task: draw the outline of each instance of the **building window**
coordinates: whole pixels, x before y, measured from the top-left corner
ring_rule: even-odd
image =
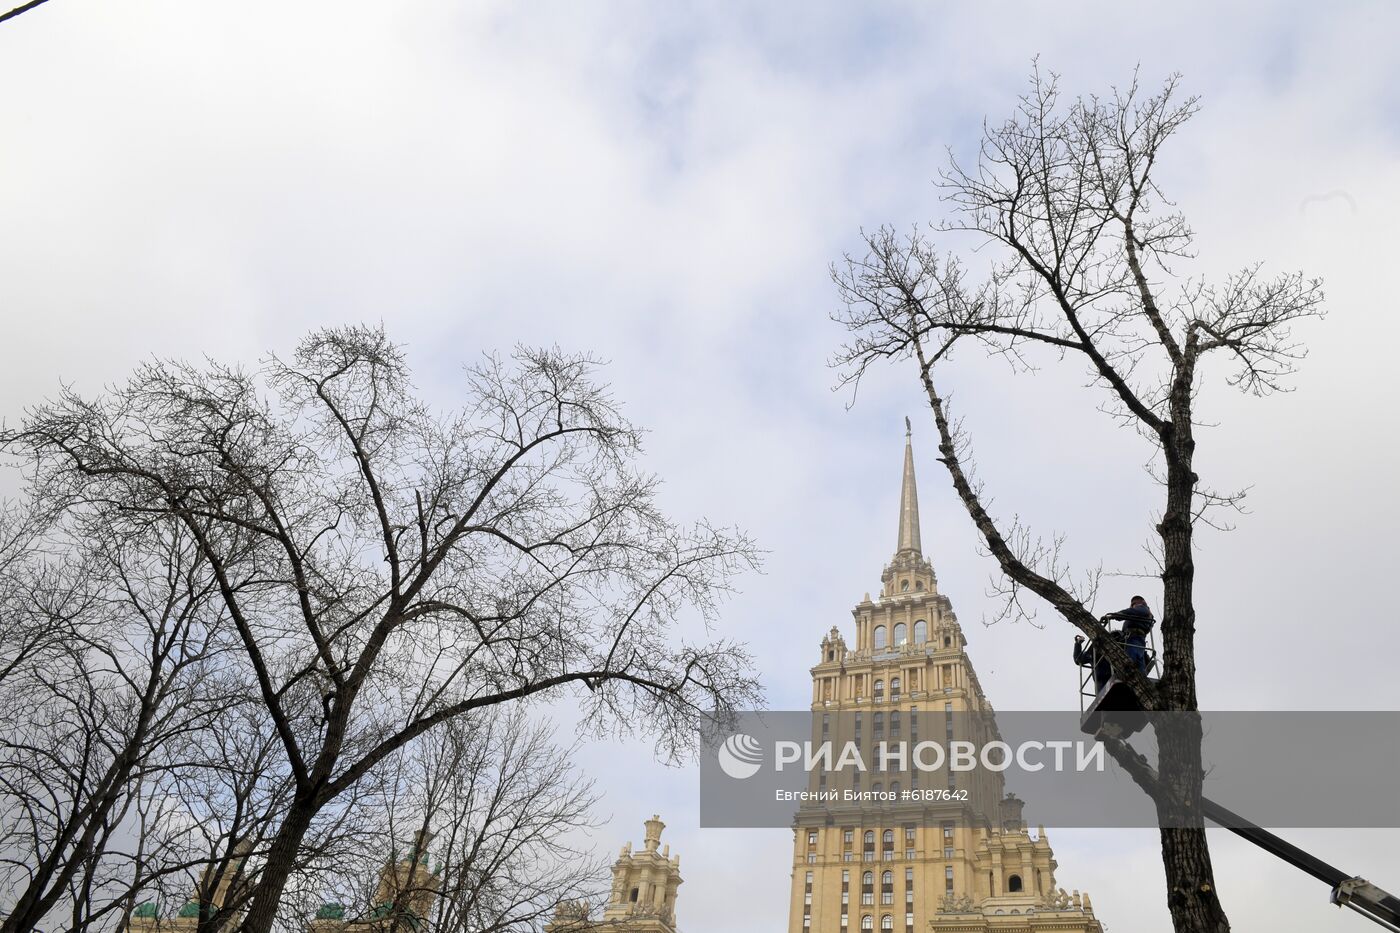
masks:
[[[807,841],[809,846],[815,846],[817,842],[817,838],[818,834],[815,832],[809,832]]]
[[[892,915],[887,914],[882,917],[881,924],[881,930],[893,930],[894,928]]]
[[[639,893],[639,888],[632,888],[630,895],[630,901],[634,903],[638,901]]]
[[[1014,874],[1009,877],[1008,882],[1007,889],[1009,893],[1021,892],[1023,888],[1022,880],[1020,876]]]
[[[887,630],[885,626],[879,625],[874,628],[873,633],[873,645],[875,649],[882,649],[886,646],[887,636]]]
[[[874,929],[872,916],[868,915],[862,916],[861,925],[861,930],[872,930]]]
[[[900,734],[901,722],[900,712],[896,710],[890,713],[890,731],[892,736],[897,736]],[[893,683],[893,688],[896,692],[892,695],[892,699],[898,699],[897,689],[898,681],[897,678]]]
[[[884,697],[884,681],[879,679],[874,682],[873,697],[876,702],[882,701]]]
[[[877,742],[883,734],[884,730],[884,714],[881,712],[876,712],[873,719],[874,725],[874,731]],[[877,681],[877,691],[880,689]],[[879,695],[877,692],[877,700]]]
[[[896,646],[901,646],[907,643],[907,626],[902,622],[896,623],[893,629],[893,644]]]
[[[843,835],[843,843],[848,846],[853,843],[853,829],[845,829]]]
[[[901,679],[897,677],[891,679],[890,685],[891,701],[898,701],[901,693]]]
[[[914,643],[924,643],[927,639],[927,624],[925,620],[917,620],[914,624]]]

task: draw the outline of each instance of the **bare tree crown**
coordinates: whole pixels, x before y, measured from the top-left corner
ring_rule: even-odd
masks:
[[[923,343],[930,365],[946,357],[959,340],[970,339],[1022,366],[1032,346],[1079,358],[1111,393],[1120,412],[1154,432],[1172,419],[1169,401],[1173,380],[1184,375],[1193,388],[1199,359],[1220,350],[1232,360],[1231,382],[1258,394],[1281,388],[1304,350],[1290,332],[1293,322],[1322,313],[1320,283],[1296,273],[1267,277],[1257,265],[1216,283],[1180,275],[1193,256],[1191,229],[1159,186],[1156,175],[1164,146],[1197,110],[1197,98],[1182,96],[1175,76],[1155,94],[1145,94],[1136,82],[1104,99],[1090,97],[1064,103],[1055,80],[1036,72],[1012,119],[987,128],[974,166],[966,167],[954,159],[939,180],[954,217],[936,229],[945,234],[970,232],[999,247],[983,280],[973,283],[957,257],[939,253],[925,235],[884,228],[865,236],[867,253],[835,267],[832,273],[846,308],[836,318],[854,335],[836,360],[848,379],[858,379],[873,360],[913,354],[913,342]]]
[[[200,596],[218,619],[204,634],[220,661],[213,683],[239,683],[257,712],[246,720],[269,729],[287,787],[261,780],[261,791],[224,777],[223,800],[262,796],[280,822],[266,831],[266,869],[249,897],[248,931],[267,931],[298,853],[332,801],[354,790],[406,746],[459,716],[566,694],[576,699],[586,729],[649,733],[665,756],[692,749],[698,722],[756,702],[759,694],[746,650],[731,640],[683,637],[677,624],[689,615],[709,626],[736,573],[757,565],[757,551],[745,535],[704,523],[681,528],[657,509],[655,478],[637,469],[640,435],[598,381],[595,360],[553,349],[518,349],[510,360],[490,357],[466,370],[463,407],[440,414],[416,396],[402,350],[380,328],[350,327],[312,332],[288,359],[273,355],[253,371],[218,363],[149,362],[122,385],[90,399],[70,390],[28,412],[20,428],[0,432],[0,447],[26,464],[30,505],[45,515],[64,515],[101,541],[110,529],[149,526],[174,530],[189,551]]]

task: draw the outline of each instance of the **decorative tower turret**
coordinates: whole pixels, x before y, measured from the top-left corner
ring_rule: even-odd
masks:
[[[547,933],[582,933],[605,930],[621,933],[677,933],[675,911],[678,889],[682,881],[679,870],[680,858],[669,853],[669,846],[662,846],[660,841],[665,825],[655,814],[645,825],[643,851],[634,852],[630,843],[623,846],[612,868],[613,884],[601,921],[590,919],[586,904],[568,904],[561,906],[551,924],[546,927]]]

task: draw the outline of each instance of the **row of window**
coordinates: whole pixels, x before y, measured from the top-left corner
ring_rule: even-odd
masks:
[[[908,626],[900,621],[893,626],[893,646],[901,646],[908,643]],[[877,625],[873,630],[873,648],[880,649],[886,647],[888,632],[885,625]],[[914,643],[921,643],[927,641],[927,624],[925,620],[917,620],[914,624]]]
[[[893,903],[894,880],[894,871],[886,870],[881,873],[880,879],[882,903],[889,904]],[[862,895],[862,904],[873,904],[875,877],[874,871],[867,870],[861,875]],[[842,883],[842,913],[846,913],[846,906],[849,902],[850,870],[843,870],[841,875]],[[906,902],[913,902],[914,868],[906,868],[904,874]],[[1010,893],[1018,893],[1024,890],[1023,882],[1019,874],[1010,874],[1007,879],[1006,889]],[[812,870],[805,873],[805,893],[804,904],[811,905],[814,877]],[[945,866],[945,883],[947,890],[951,892],[954,872],[952,866]]]
[[[858,711],[853,714],[852,723],[858,739],[864,723],[864,714]],[[885,712],[877,711],[872,714],[875,731],[882,731],[885,723]],[[889,714],[889,721],[892,729],[898,731],[901,720],[901,710],[892,710]],[[829,736],[831,729],[831,713],[822,713],[822,733]],[[909,709],[911,728],[917,732],[919,708],[916,706]],[[945,717],[951,722],[951,704],[945,704]],[[899,690],[899,678],[893,678],[892,683],[895,690]],[[876,691],[883,689],[881,681],[876,681]]]
[[[896,834],[894,829],[886,829],[879,835],[884,848],[893,849]],[[865,830],[861,838],[864,848],[873,850],[876,837],[876,830]],[[945,820],[940,825],[944,839],[950,842],[954,834],[955,822]],[[917,826],[907,825],[902,828],[906,844],[912,844],[916,838]],[[856,829],[846,827],[843,831],[843,845],[848,848],[853,845]],[[809,830],[808,835],[808,847],[816,847],[819,835],[817,830]]]
[[[892,646],[899,647],[909,643],[907,625],[903,622],[898,622],[893,627],[893,640],[889,641],[889,632],[884,624],[876,625],[872,631],[873,647],[877,650]],[[927,624],[925,620],[918,620],[914,623],[913,632],[913,644],[919,644],[927,641]],[[952,636],[944,636],[943,643],[944,647],[952,647]]]
[[[881,861],[891,861],[895,859],[895,831],[887,829],[881,835]],[[914,860],[917,856],[915,845],[916,841],[915,827],[907,825],[904,829],[904,840],[903,859]],[[843,862],[855,862],[854,829],[846,829],[843,833]],[[862,861],[875,861],[875,831],[869,830],[863,834]],[[954,858],[953,835],[953,823],[943,823],[943,858],[948,859]],[[818,860],[816,849],[818,838],[818,832],[809,831],[807,860],[808,864],[816,864]],[[890,787],[897,791],[898,783],[894,782]]]
[[[886,914],[881,918],[880,931],[891,931],[895,929],[892,915]],[[860,930],[874,930],[873,919],[871,915],[864,915],[860,926]],[[914,929],[913,913],[906,913],[906,933],[913,933]],[[811,925],[809,916],[804,916],[803,927],[808,930]],[[847,919],[844,915],[841,919],[841,928],[848,928]]]

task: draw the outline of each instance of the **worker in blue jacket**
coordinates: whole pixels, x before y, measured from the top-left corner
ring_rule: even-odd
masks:
[[[1141,671],[1147,674],[1146,641],[1147,637],[1155,623],[1155,619],[1144,597],[1136,595],[1131,598],[1129,608],[1103,616],[1102,621],[1118,620],[1123,623],[1122,630],[1126,647],[1130,656]]]

